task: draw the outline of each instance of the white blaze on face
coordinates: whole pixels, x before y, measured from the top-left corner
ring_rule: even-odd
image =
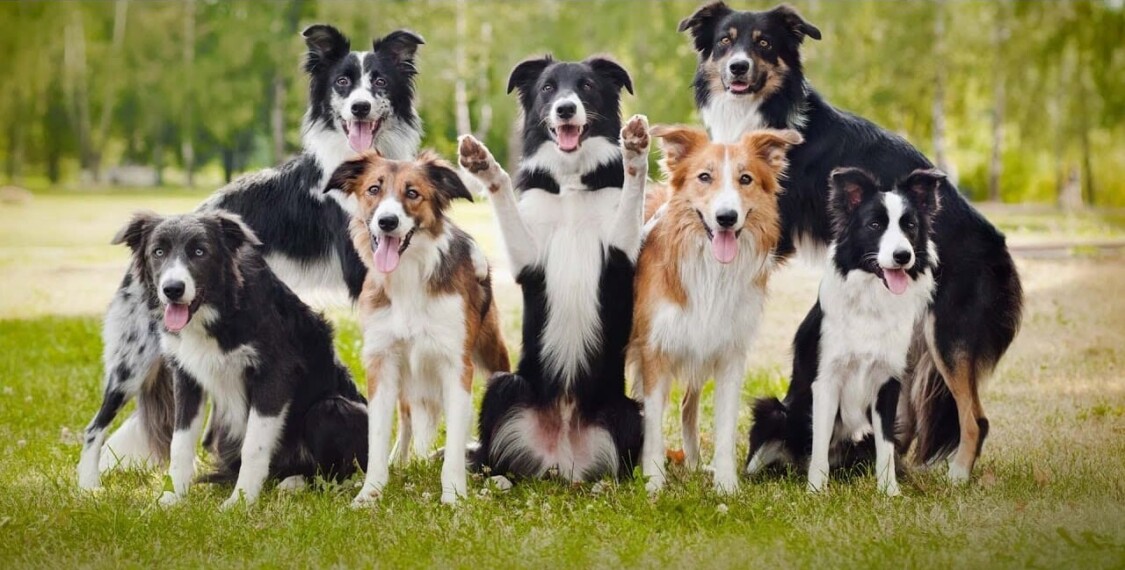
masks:
[[[404,238],[414,227],[414,220],[406,212],[401,202],[393,195],[380,202],[369,223],[369,228],[372,234],[376,238],[374,244],[374,261],[376,269],[383,273],[389,273],[395,270],[399,262]],[[397,220],[397,226],[391,230],[380,229],[379,220],[390,218]]]
[[[349,56],[358,58],[361,71],[357,84],[353,84],[352,89],[347,96],[341,99],[334,94],[334,99],[338,100],[337,111],[343,120],[348,142],[352,150],[358,153],[370,149],[373,145],[375,131],[379,128],[377,119],[383,116],[381,108],[373,93],[371,71],[365,67],[365,59],[369,52],[355,52]],[[368,112],[357,115],[354,110],[357,105],[361,107],[366,106]]]
[[[559,149],[565,152],[570,152],[575,150],[579,147],[582,131],[587,121],[587,115],[583,103],[575,92],[570,92],[555,100],[552,106],[548,122],[555,133]],[[575,108],[573,116],[566,118],[562,118],[559,113],[560,107],[567,104],[572,104]]]
[[[161,273],[158,285],[158,295],[161,301],[166,304],[173,302],[186,304],[190,304],[195,298],[196,288],[194,280],[182,258],[178,258],[164,268]],[[184,285],[184,292],[181,298],[173,300],[167,298],[164,292],[165,285],[181,281]]]
[[[894,259],[895,251],[906,251],[910,253],[910,260],[900,267],[904,269],[909,269],[914,265],[913,246],[902,231],[901,226],[901,220],[905,212],[905,203],[899,194],[892,192],[881,193],[888,216],[887,226],[879,242],[878,263],[882,268],[898,268],[899,264]]]
[[[707,223],[713,234],[711,242],[712,252],[716,259],[722,263],[729,263],[734,260],[738,252],[738,245],[736,233],[741,227],[743,221],[743,208],[741,195],[738,191],[736,184],[738,174],[735,163],[731,160],[730,149],[724,149],[724,157],[719,169],[717,180],[712,181],[720,186],[711,199],[709,211],[705,215]],[[734,225],[728,228],[724,228],[718,224],[718,216],[725,212],[734,212],[736,219]]]
[[[753,76],[754,68],[754,61],[743,50],[730,55],[722,71],[725,82],[729,89],[735,93],[743,93],[749,89],[748,79]],[[737,81],[735,74],[731,71],[731,67],[738,63],[745,63],[748,67],[748,71],[744,74],[738,76]]]

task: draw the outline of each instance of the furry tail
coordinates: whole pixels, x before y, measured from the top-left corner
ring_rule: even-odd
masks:
[[[475,364],[486,378],[490,378],[494,374],[500,372],[511,372],[510,356],[501,330],[499,312],[494,298],[489,294],[486,306],[474,351],[474,358]]]
[[[921,350],[911,375],[910,397],[914,423],[913,430],[916,435],[915,461],[919,463],[932,463],[945,458],[957,449],[960,442],[960,426],[957,405],[943,378],[936,368],[932,354],[927,350]]]
[[[787,440],[787,430],[789,418],[789,411],[786,405],[774,396],[756,400],[752,409],[753,422],[750,437],[751,455],[759,448],[767,443],[776,441],[778,442]]]

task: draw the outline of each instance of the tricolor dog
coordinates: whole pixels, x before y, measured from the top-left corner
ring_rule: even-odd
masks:
[[[441,501],[450,504],[467,494],[466,447],[470,433],[473,408],[470,397],[475,363],[486,375],[510,370],[509,355],[502,337],[488,263],[474,241],[445,216],[452,200],[473,198],[451,165],[426,151],[415,161],[394,161],[369,153],[341,164],[327,185],[357,197],[359,207],[350,224],[353,243],[369,270],[359,301],[370,416],[370,450],[364,486],[353,502],[358,506],[379,498],[388,479],[390,455],[398,464],[407,461],[412,448],[415,455],[427,457],[437,435],[438,421],[443,412],[446,422]],[[398,439],[393,452],[389,452],[392,419],[397,401],[399,412]]]
[[[752,131],[733,144],[712,143],[704,130],[686,127],[654,127],[651,134],[661,141],[670,196],[646,237],[638,263],[633,331],[629,351],[632,368],[641,372],[633,385],[643,388],[645,430],[642,465],[649,492],[660,490],[665,482],[663,414],[673,380],[678,378],[687,386],[681,409],[685,462],[692,468],[700,461],[698,417],[700,393],[707,379],[715,378],[714,485],[721,493],[737,490],[735,442],[747,353],[761,323],[774,250],[780,235],[777,195],[786,163],[785,151],[802,140],[795,131]]]
[[[366,458],[367,417],[364,400],[334,350],[331,325],[300,301],[296,295],[270,271],[260,253],[261,242],[238,217],[227,213],[200,213],[162,218],[150,212],[136,215],[113,240],[131,247],[135,274],[158,331],[162,356],[173,373],[175,408],[169,471],[173,489],[160,497],[163,504],[175,503],[186,496],[195,473],[196,449],[203,429],[205,397],[213,400],[212,424],[217,467],[208,480],[236,482],[233,493],[222,505],[225,509],[241,501],[256,502],[268,477],[283,480],[284,487],[302,486],[304,479],[318,474],[339,478],[349,477]]]

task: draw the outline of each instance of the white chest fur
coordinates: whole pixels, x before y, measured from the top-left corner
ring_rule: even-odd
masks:
[[[600,329],[598,291],[607,243],[621,195],[621,189],[611,188],[592,191],[564,188],[558,195],[539,190],[525,190],[520,201],[520,213],[539,246],[539,264],[545,272],[548,315],[542,335],[544,361],[549,368],[569,382],[587,369],[589,355],[601,340]]]
[[[723,93],[718,95],[713,95],[707,105],[700,110],[701,116],[711,135],[712,140],[717,143],[734,144],[745,134],[753,130],[763,129],[767,126],[759,110],[759,101],[744,95],[733,95],[729,93]]]
[[[217,318],[217,314],[209,306],[202,306],[188,325],[177,335],[162,333],[162,346],[166,354],[171,355],[180,366],[197,381],[204,391],[212,400],[215,410],[215,419],[226,428],[225,432],[239,440],[245,433],[248,410],[245,375],[247,369],[256,365],[258,361],[257,351],[248,343],[225,352],[213,337],[207,334],[205,325]]]

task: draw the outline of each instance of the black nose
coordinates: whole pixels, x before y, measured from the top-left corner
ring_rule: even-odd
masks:
[[[399,223],[397,216],[389,215],[378,218],[378,224],[379,228],[384,231],[392,231],[398,227]]]
[[[182,298],[186,287],[184,281],[169,281],[163,285],[162,290],[166,298],[170,301],[176,301]]]
[[[369,113],[371,109],[371,104],[368,102],[357,102],[352,104],[351,109],[352,113],[355,117],[360,118],[366,117]]]
[[[732,227],[737,223],[738,215],[736,211],[727,209],[717,213],[716,216],[716,220],[719,225],[724,228],[728,228]]]
[[[912,257],[912,253],[908,250],[898,250],[893,253],[893,258],[896,263],[900,265],[904,265],[910,262]]]
[[[734,75],[742,75],[748,72],[750,68],[750,64],[749,61],[743,60],[732,61],[729,65],[730,72]]]
[[[575,103],[571,102],[560,103],[556,108],[556,115],[561,119],[570,119],[575,115],[577,108]]]

